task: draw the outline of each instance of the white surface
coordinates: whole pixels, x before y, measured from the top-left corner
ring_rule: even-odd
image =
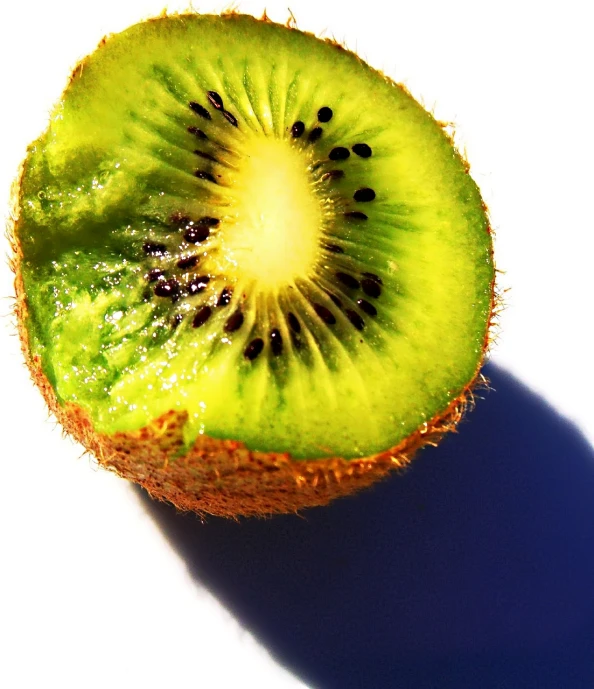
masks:
[[[508,306],[501,319],[502,334],[492,360],[506,367],[580,425],[592,442],[594,435],[593,373],[590,367],[593,284],[594,221],[590,203],[594,195],[591,66],[594,62],[587,3],[496,2],[429,2],[391,3],[369,0],[360,5],[331,1],[294,0],[290,6],[301,28],[336,37],[411,90],[439,118],[457,123],[457,141],[466,149],[474,176],[484,192],[497,233],[497,255]],[[23,366],[10,315],[11,276],[4,262],[0,267],[0,416],[3,495],[0,506],[0,686],[6,687],[155,687],[165,686],[291,688],[304,686],[281,669],[207,592],[199,589],[126,483],[92,467],[92,463],[54,427]],[[58,98],[71,67],[107,34],[162,10],[162,0],[83,2],[79,0],[46,0],[4,5],[0,22],[0,69],[2,93],[0,115],[0,204],[5,210],[10,183],[28,142],[40,134],[52,103]],[[286,0],[266,0],[268,15],[276,21],[287,20]],[[238,9],[260,15],[265,3],[243,2]],[[203,12],[218,8],[213,2],[199,7]]]

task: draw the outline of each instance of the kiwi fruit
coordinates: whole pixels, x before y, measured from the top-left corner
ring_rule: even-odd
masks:
[[[19,332],[30,372],[60,424],[105,466],[184,510],[227,516],[297,511],[352,492],[407,464],[418,449],[456,427],[480,378],[494,310],[494,265],[489,217],[477,187],[445,128],[404,89],[335,42],[241,14],[199,15],[194,13],[156,17],[107,38],[76,67],[43,135],[30,146],[15,187],[11,232]]]

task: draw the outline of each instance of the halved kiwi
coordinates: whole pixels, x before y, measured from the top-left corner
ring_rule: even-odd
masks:
[[[53,114],[47,131],[30,146],[17,189],[17,211],[13,228],[18,318],[25,356],[47,402],[65,428],[97,456],[101,464],[143,485],[151,493],[184,509],[227,515],[291,511],[350,492],[407,463],[415,450],[457,423],[485,355],[494,297],[492,242],[485,206],[463,160],[438,122],[403,89],[333,42],[249,16],[183,14],[146,21],[108,39],[79,64]]]

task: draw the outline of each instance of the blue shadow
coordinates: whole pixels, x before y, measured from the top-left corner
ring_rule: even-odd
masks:
[[[594,452],[579,430],[505,371],[490,365],[485,370],[495,391],[484,394],[473,413],[437,448],[424,449],[407,472],[392,477],[358,495],[294,515],[234,522],[214,517],[204,522],[147,499],[147,506],[200,585],[207,587],[283,664],[309,684],[324,689],[594,689]]]

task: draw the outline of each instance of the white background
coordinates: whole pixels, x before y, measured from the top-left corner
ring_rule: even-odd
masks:
[[[496,255],[507,306],[501,317],[501,337],[491,356],[577,423],[592,442],[594,438],[594,377],[590,364],[593,303],[594,195],[591,68],[594,63],[588,3],[440,1],[419,0],[395,3],[294,0],[291,7],[300,28],[338,39],[407,87],[440,119],[455,122],[457,144],[465,150],[490,210],[497,234]],[[23,366],[11,313],[12,279],[4,261],[0,267],[0,474],[2,485],[0,509],[0,686],[7,687],[160,687],[165,686],[291,688],[304,686],[279,667],[206,590],[199,589],[126,483],[93,467],[93,463],[55,427]],[[30,1],[5,4],[0,17],[0,209],[7,215],[10,184],[28,143],[40,134],[75,62],[93,49],[102,36],[163,10],[162,0]],[[273,21],[287,21],[287,0],[267,0],[266,9]],[[245,1],[235,8],[260,16],[265,4]],[[213,3],[194,6],[203,12],[222,8]],[[149,652],[151,663],[135,662]],[[185,7],[171,2],[171,10]]]

